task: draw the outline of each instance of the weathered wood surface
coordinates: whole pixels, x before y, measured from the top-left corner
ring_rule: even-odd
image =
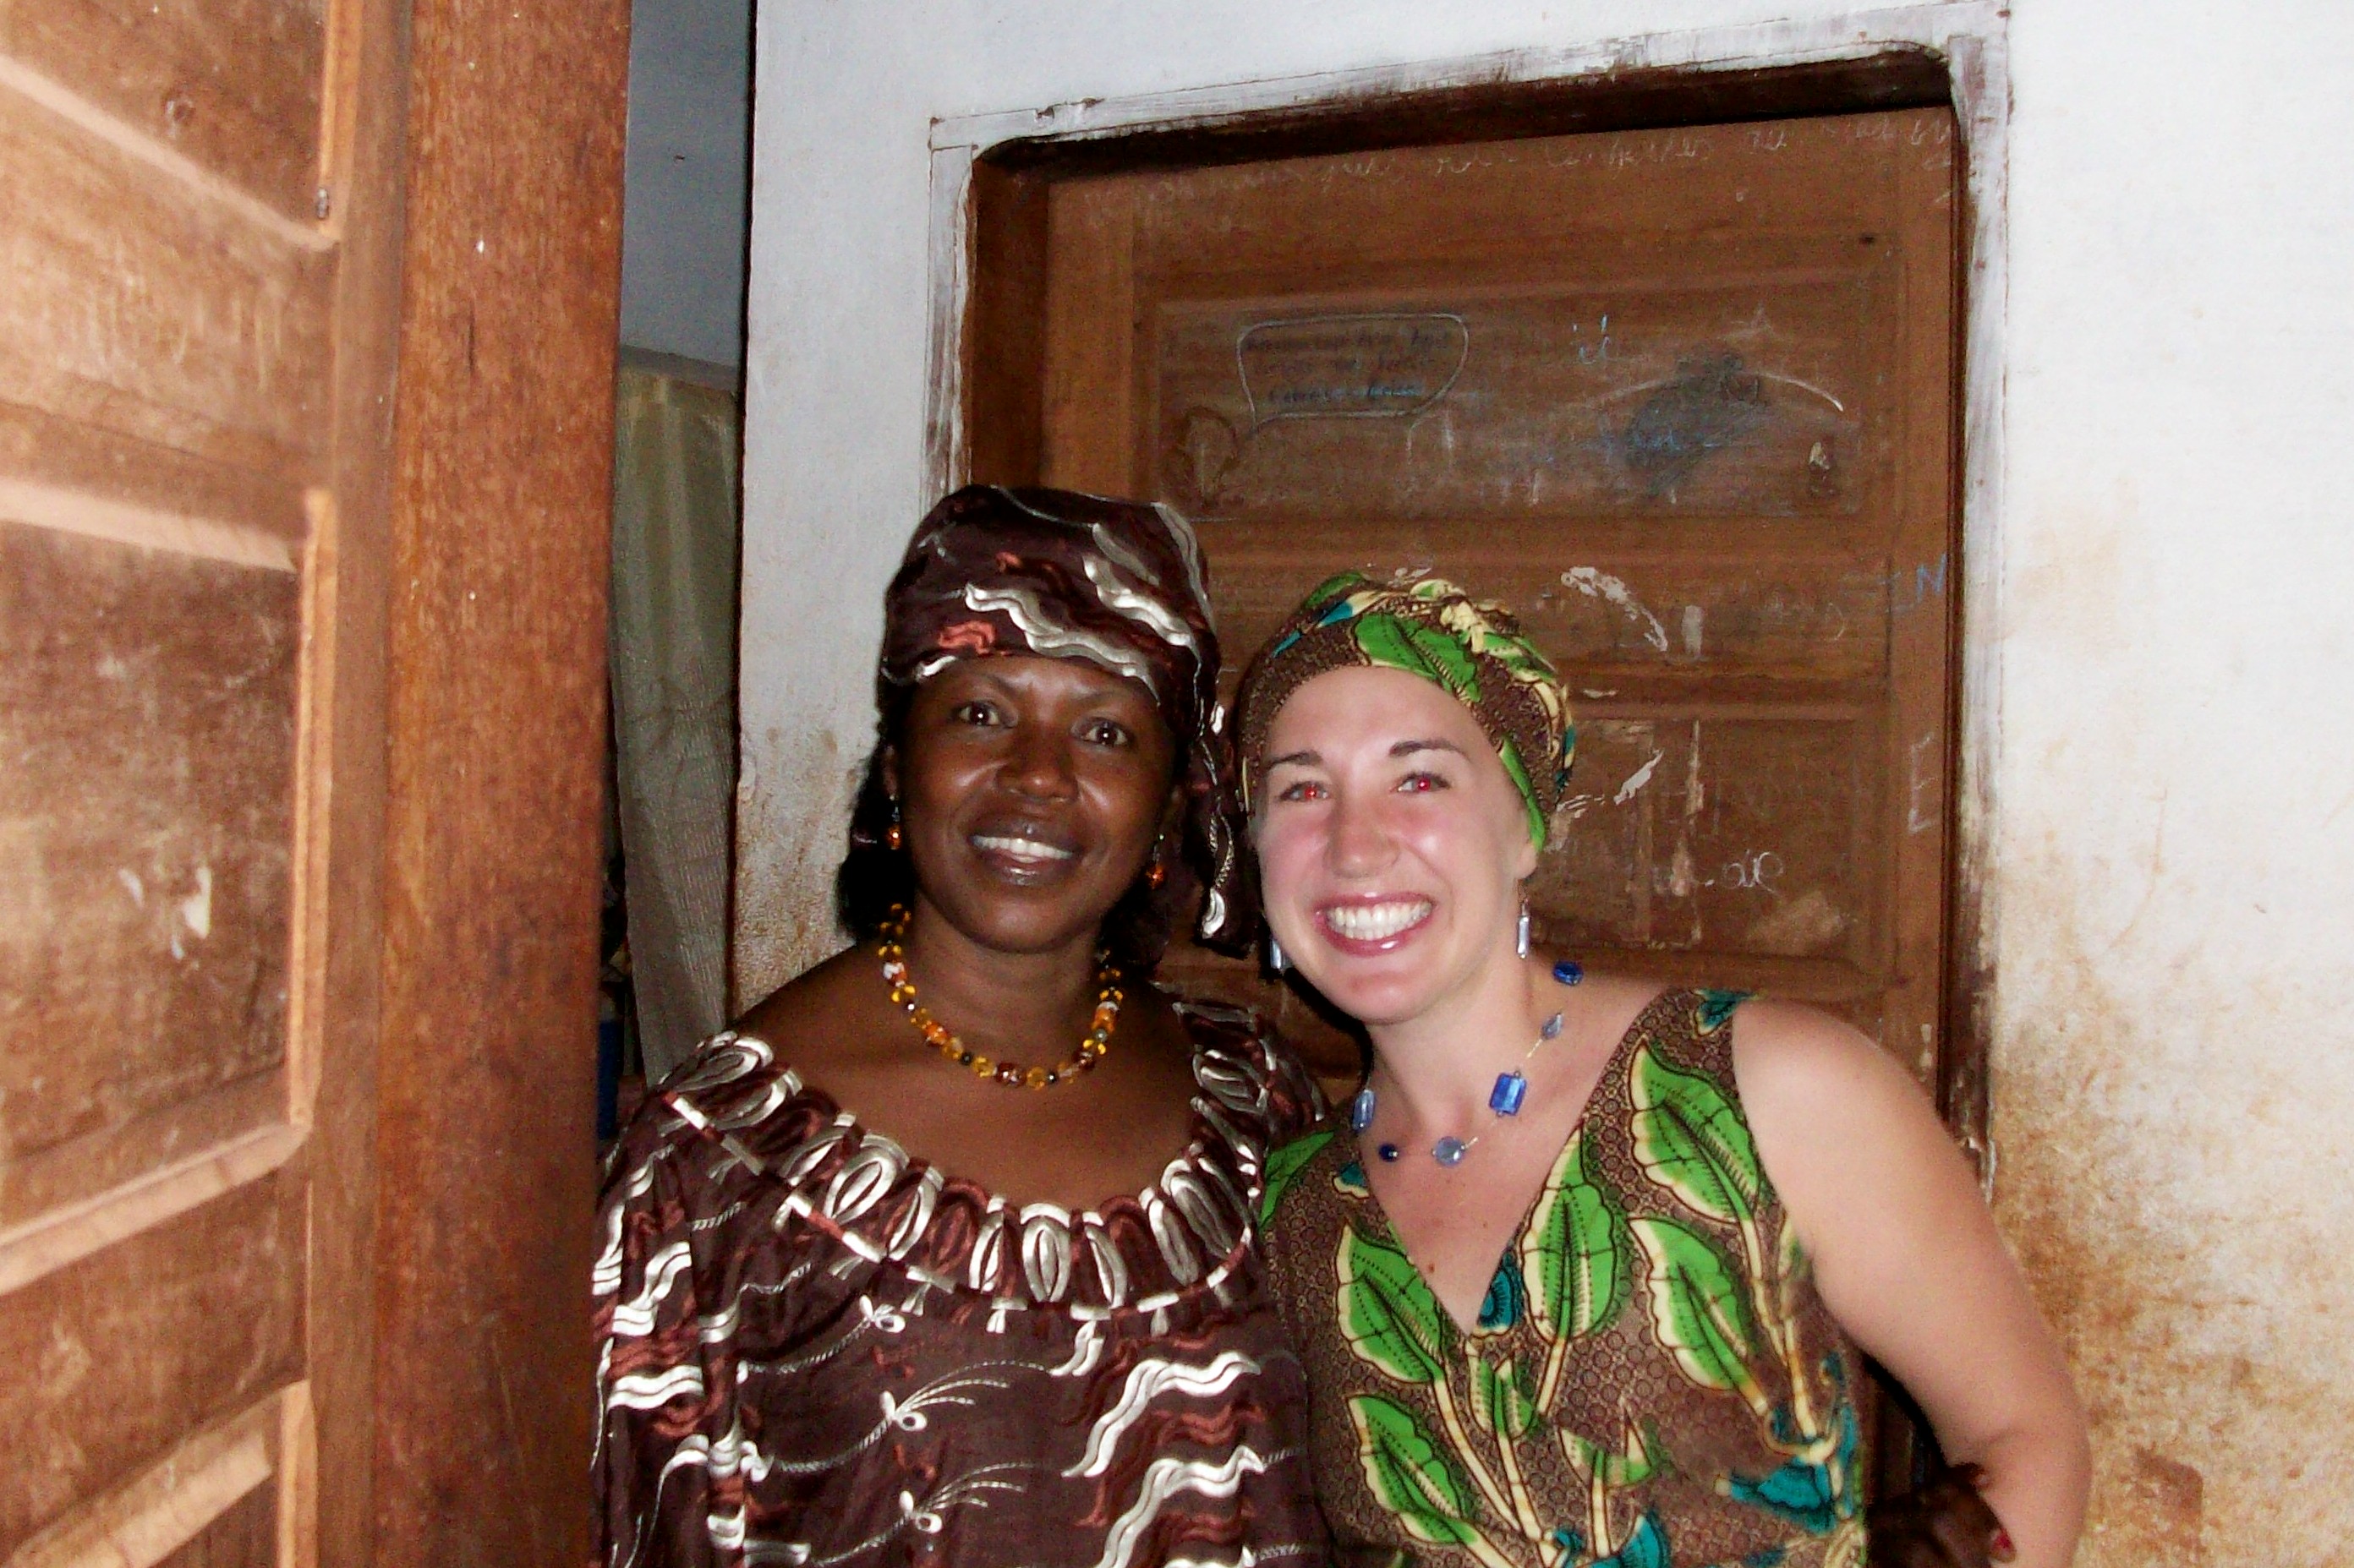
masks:
[[[16,1291],[0,1315],[0,1399],[11,1415],[0,1436],[0,1557],[64,1515],[78,1502],[121,1485],[192,1433],[247,1408],[299,1376],[302,1364],[305,1183],[299,1171],[286,1170],[243,1187]]]
[[[132,128],[242,186],[292,217],[312,217],[317,179],[323,6],[305,0],[11,0],[0,8],[0,50]]]
[[[426,0],[416,5],[390,609],[389,758],[376,1221],[376,1559],[387,1563],[493,1563],[570,1567],[585,1556],[592,1364],[581,1289],[593,1252],[592,1056],[604,711],[606,601],[628,6],[620,0],[575,6],[559,30],[534,12]]]
[[[296,580],[291,576],[0,522],[0,830],[8,836],[6,938],[0,962],[0,1167],[74,1139],[96,1137],[274,1070],[283,1056]],[[101,1181],[131,1172],[92,1168]]]
[[[313,462],[325,429],[334,253],[298,225],[270,220],[144,158],[0,79],[0,271],[10,282],[0,297],[0,402],[45,409],[118,434],[266,472],[300,477]]]
[[[1531,890],[1540,940],[1596,962],[1689,980],[1758,985],[1837,1007],[1929,1076],[1943,1009],[1952,609],[1952,118],[1931,111],[1388,150],[1068,179],[1050,185],[1041,471],[1048,482],[1157,496],[1197,520],[1235,673],[1299,593],[1344,566],[1431,566],[1511,605],[1570,679],[1582,736],[1569,808]],[[1172,960],[1185,979],[1282,1005],[1248,970],[1183,952]],[[1354,1065],[1348,1049],[1299,1014],[1336,1070]]]
[[[199,1563],[208,1554],[224,1568],[272,1562],[281,1554],[272,1550],[288,1461],[289,1414],[304,1408],[304,1385],[297,1384],[197,1431],[137,1475],[86,1502],[24,1542],[7,1559],[10,1568],[147,1568],[194,1552]],[[282,1484],[270,1488],[274,1471]]]

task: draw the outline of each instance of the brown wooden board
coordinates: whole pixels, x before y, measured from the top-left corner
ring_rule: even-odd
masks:
[[[323,16],[321,7],[297,0],[13,0],[0,10],[0,50],[85,99],[93,107],[237,184],[289,216],[312,217],[316,185]]]
[[[1048,186],[1042,468],[1045,481],[1172,501],[1199,524],[1237,669],[1299,591],[1345,566],[1434,566],[1513,606],[1572,682],[1584,740],[1561,834],[1531,887],[1541,940],[1594,961],[1678,979],[1755,985],[1840,1010],[1929,1077],[1942,1004],[1952,596],[1953,156],[1951,115],[1935,110],[1417,147],[1053,180]],[[1275,998],[1246,969],[1182,952],[1176,973],[1266,1003]],[[1324,1032],[1329,1065],[1353,1066],[1353,1053]]]
[[[624,0],[572,7],[559,29],[536,12],[426,0],[416,5],[389,607],[388,767],[376,1221],[376,1561],[574,1565],[586,1556],[592,1365],[583,1291],[593,1253],[593,1052],[606,679],[604,660],[628,16]]]
[[[40,408],[139,440],[291,478],[305,475],[324,435],[334,250],[305,238],[306,230],[180,176],[0,81],[0,401]]]
[[[241,1411],[299,1374],[302,1351],[302,1265],[305,1182],[287,1171],[250,1184],[32,1284],[11,1296],[0,1316],[0,1401],[11,1416],[0,1428],[0,1556],[67,1512],[78,1501],[122,1482],[175,1446],[182,1436]]]
[[[254,1489],[213,1520],[197,1535],[156,1563],[156,1568],[267,1568],[278,1561],[277,1499],[275,1492],[266,1487]]]
[[[0,1165],[100,1134],[274,1070],[283,1058],[296,579],[289,575],[0,522],[0,802],[12,910],[0,973]]]

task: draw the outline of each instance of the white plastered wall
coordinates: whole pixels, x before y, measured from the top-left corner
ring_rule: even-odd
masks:
[[[1974,521],[1972,683],[1986,889],[1994,905],[1995,1116],[2002,1215],[2074,1358],[2094,1417],[2100,1467],[2086,1563],[2303,1565],[2354,1562],[2354,1015],[2338,999],[2354,973],[2354,690],[2344,609],[2354,583],[2354,10],[2329,1],[2019,0],[2008,22],[2007,301],[1991,348],[2002,416],[1986,513]],[[833,948],[830,883],[853,779],[871,737],[871,673],[882,588],[927,495],[929,152],[935,121],[1235,83],[1776,23],[1753,37],[1818,42],[1855,8],[1810,0],[1599,0],[1599,4],[1101,0],[820,5],[768,0],[759,12],[748,387],[737,980],[748,1000]]]

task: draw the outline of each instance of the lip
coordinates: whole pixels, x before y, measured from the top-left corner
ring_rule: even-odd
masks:
[[[1428,925],[1437,907],[1434,900],[1419,893],[1390,892],[1323,902],[1315,906],[1313,924],[1320,938],[1338,952],[1353,957],[1373,957],[1394,952],[1416,938]]]
[[[1083,857],[1084,845],[1067,830],[1034,819],[992,819],[975,824],[965,836],[972,853],[999,878],[1022,885],[1035,885],[1055,881],[1076,868]]]

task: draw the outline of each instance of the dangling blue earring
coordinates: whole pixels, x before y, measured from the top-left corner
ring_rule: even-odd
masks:
[[[1290,963],[1278,940],[1270,930],[1267,940],[1268,962],[1271,969],[1278,974],[1288,971],[1290,967]]]

